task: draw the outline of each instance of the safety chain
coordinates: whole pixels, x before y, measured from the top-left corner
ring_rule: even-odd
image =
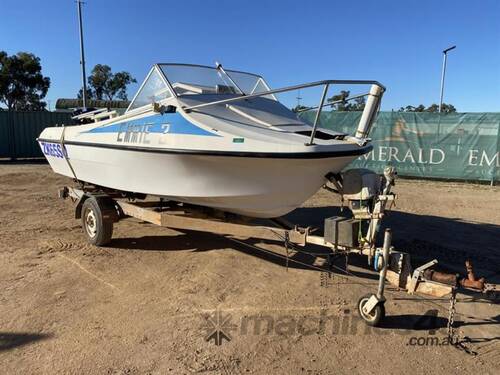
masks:
[[[449,315],[448,313],[447,333],[449,342],[454,345],[458,342],[454,326],[454,318],[456,307],[456,300],[457,288],[453,286],[451,293],[449,310],[448,311]]]
[[[456,333],[454,326],[454,318],[456,310],[456,302],[457,288],[453,287],[451,292],[449,312],[447,328],[448,342],[455,347],[464,351],[468,354],[473,355],[473,356],[478,354],[470,348],[465,344],[471,340],[467,337],[461,338]]]
[[[289,233],[290,232],[286,231],[284,237],[284,245],[286,252],[286,270],[288,273],[289,261],[289,248],[290,244],[289,237]]]

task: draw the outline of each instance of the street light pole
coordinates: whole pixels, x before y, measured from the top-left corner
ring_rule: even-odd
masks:
[[[77,4],[79,23],[80,48],[81,62],[80,60],[82,71],[82,83],[83,87],[82,91],[83,105],[84,112],[87,108],[87,89],[86,82],[85,61],[84,52],[83,33],[82,18],[81,7],[82,1],[80,0],[76,0]]]
[[[452,50],[456,48],[456,46],[453,46],[443,50],[443,61],[442,70],[441,83],[440,96],[439,113],[443,112],[442,111],[443,98],[444,88],[445,75],[447,60],[447,53]]]

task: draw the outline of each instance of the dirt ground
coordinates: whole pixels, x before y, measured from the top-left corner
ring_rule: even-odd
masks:
[[[29,373],[124,374],[238,374],[253,373],[257,374],[440,373],[500,374],[500,301],[495,293],[486,296],[472,293],[459,293],[455,321],[461,336],[468,337],[465,351],[445,344],[449,298],[424,298],[391,288],[387,289],[386,318],[381,328],[369,329],[357,318],[356,303],[359,297],[376,289],[377,275],[366,266],[364,258],[350,257],[349,277],[338,271],[333,275],[306,266],[322,264],[312,255],[295,254],[287,267],[283,258],[243,245],[248,244],[284,254],[280,244],[228,239],[219,235],[169,230],[129,219],[116,223],[113,240],[107,248],[96,248],[86,243],[71,204],[57,198],[57,188],[70,182],[56,175],[44,164],[0,164],[0,363],[3,374]],[[488,277],[488,281],[500,283],[500,187],[399,179],[395,190],[399,197],[386,223],[394,231],[394,244],[398,250],[410,252],[414,260],[420,264],[435,257],[448,269],[464,272],[463,262],[468,256],[475,262],[477,274]],[[301,223],[321,223],[324,218],[338,213],[340,200],[321,190],[289,217]],[[335,260],[338,267],[344,267],[345,258]]]

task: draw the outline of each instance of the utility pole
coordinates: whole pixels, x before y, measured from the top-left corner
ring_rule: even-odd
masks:
[[[297,92],[297,98],[296,96],[297,102],[297,107],[301,106],[300,105],[300,101],[302,98],[300,95],[300,88]]]
[[[85,62],[84,51],[83,34],[82,17],[81,6],[83,2],[80,0],[76,0],[78,12],[79,24],[80,47],[80,57],[81,61],[80,61],[82,72],[82,83],[83,89],[82,91],[83,105],[84,112],[87,108],[87,90],[86,81]]]
[[[441,83],[440,96],[439,113],[443,112],[442,111],[443,98],[444,88],[445,75],[447,60],[447,53],[452,50],[456,48],[455,44],[454,46],[448,48],[444,50],[443,51],[443,61],[442,70]]]

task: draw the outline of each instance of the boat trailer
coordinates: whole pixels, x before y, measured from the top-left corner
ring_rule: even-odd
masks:
[[[377,327],[385,316],[385,305],[384,289],[386,280],[391,284],[412,294],[419,293],[440,297],[451,294],[453,302],[458,287],[481,291],[487,290],[484,278],[476,279],[471,262],[467,262],[467,277],[460,279],[459,275],[442,273],[431,269],[439,261],[433,260],[413,270],[410,261],[410,254],[398,251],[391,246],[392,234],[390,229],[386,229],[382,248],[375,245],[382,218],[396,197],[391,191],[396,175],[394,167],[387,167],[382,177],[367,169],[352,169],[340,174],[329,174],[324,188],[342,196],[342,202],[346,202],[350,212],[344,217],[332,217],[324,220],[324,236],[314,235],[316,228],[296,226],[283,218],[270,219],[273,225],[255,224],[256,219],[225,212],[211,208],[191,205],[163,199],[149,200],[146,195],[112,190],[96,186],[83,184],[78,188],[66,186],[59,190],[59,198],[69,199],[76,204],[75,218],[82,220],[83,231],[89,243],[98,246],[103,246],[110,242],[114,223],[126,218],[131,217],[160,226],[174,229],[199,231],[240,238],[249,238],[283,242],[288,257],[290,247],[296,249],[310,244],[327,248],[327,259],[330,266],[332,257],[338,255],[358,254],[367,256],[369,265],[379,272],[378,292],[361,297],[358,302],[358,314],[369,325]]]

